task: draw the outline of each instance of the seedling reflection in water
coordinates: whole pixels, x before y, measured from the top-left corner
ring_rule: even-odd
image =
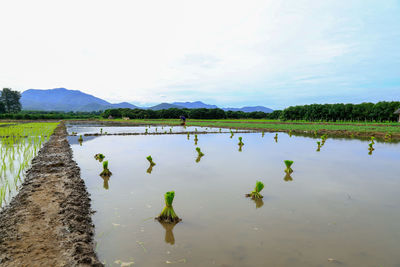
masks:
[[[289,130],[289,137],[292,137],[292,130]]]
[[[187,133],[187,140],[191,139],[190,138],[190,134],[188,133]]]
[[[173,245],[175,244],[175,240],[173,232],[173,229],[177,223],[178,222],[172,223],[165,223],[160,221],[160,223],[163,227],[165,230],[165,237],[164,239],[166,243]]]
[[[290,174],[294,171],[291,169],[291,165],[293,164],[293,161],[289,160],[284,160],[284,162],[286,166],[285,172],[288,174]]]
[[[278,133],[276,133],[274,138],[276,143],[278,142]]]
[[[286,174],[284,178],[285,183],[286,182],[293,181],[293,179],[289,173],[286,173]]]
[[[265,136],[265,132],[263,130],[262,135],[263,138]]]
[[[197,134],[195,134],[195,139],[194,137],[195,145],[197,145],[198,139]]]
[[[181,221],[181,220],[176,214],[172,206],[175,194],[174,191],[170,191],[170,192],[165,193],[165,205],[166,205],[158,217],[154,218],[156,219],[160,222],[167,223],[177,223]]]
[[[264,187],[264,185],[261,181],[257,181],[256,184],[255,188],[250,194],[246,194],[246,197],[251,197],[253,199],[260,199],[264,197],[260,194],[260,193]]]
[[[82,145],[83,139],[82,135],[80,135],[78,139],[79,144]]]
[[[105,177],[110,177],[112,174],[108,168],[108,161],[104,161],[103,164],[103,170],[100,174],[100,176]]]

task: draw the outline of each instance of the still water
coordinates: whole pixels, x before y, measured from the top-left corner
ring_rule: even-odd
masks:
[[[81,174],[91,195],[93,208],[96,212],[93,216],[96,232],[97,252],[101,260],[109,266],[227,266],[400,266],[400,218],[400,144],[377,143],[372,155],[368,155],[368,142],[357,140],[329,139],[318,153],[315,138],[297,137],[279,133],[277,143],[273,138],[275,133],[247,133],[235,134],[231,139],[229,133],[198,135],[198,146],[205,155],[196,163],[197,154],[192,135],[188,141],[186,135],[110,136],[86,137],[80,147],[75,136],[69,137],[75,159],[81,168]],[[166,227],[154,220],[164,207],[164,192],[175,190],[174,210],[183,221],[172,227]],[[252,191],[257,180],[264,181],[263,202],[256,203],[243,195]],[[99,176],[103,166],[93,158],[96,153],[103,153],[109,162],[109,169],[113,174],[107,182]],[[292,177],[285,176],[283,160],[294,160]],[[151,173],[147,172],[149,164],[146,158],[150,154],[156,164]],[[243,137],[244,145],[239,153],[237,144],[239,135]]]

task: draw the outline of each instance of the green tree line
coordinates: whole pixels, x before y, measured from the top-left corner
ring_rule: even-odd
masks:
[[[280,120],[295,120],[318,121],[367,121],[371,122],[374,121],[378,122],[391,121],[397,121],[399,116],[393,113],[400,107],[400,102],[396,101],[388,102],[383,101],[375,103],[347,104],[317,104],[293,106],[287,108],[282,111],[280,115]]]
[[[103,118],[107,118],[110,116],[116,118],[128,117],[131,119],[176,119],[181,116],[185,116],[186,118],[197,119],[244,119],[248,118],[255,119],[261,119],[268,118],[269,114],[273,113],[256,112],[252,112],[248,113],[240,111],[225,111],[221,109],[208,109],[204,108],[194,109],[183,109],[173,108],[161,110],[138,109],[120,108],[118,109],[109,109],[104,111],[102,115]]]

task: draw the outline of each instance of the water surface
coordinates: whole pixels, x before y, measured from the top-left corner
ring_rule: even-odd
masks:
[[[316,152],[316,139],[305,137],[291,137],[280,133],[275,143],[274,133],[266,133],[263,138],[260,133],[235,134],[231,139],[229,133],[198,135],[198,144],[205,156],[196,162],[197,154],[192,135],[188,141],[186,135],[104,136],[85,138],[81,147],[77,142],[77,137],[69,137],[75,158],[81,169],[81,174],[91,194],[93,209],[97,211],[93,217],[96,230],[97,251],[101,260],[111,267],[134,262],[134,266],[163,266],[167,265],[210,266],[400,266],[398,247],[400,240],[400,193],[399,164],[400,144],[377,143],[372,155],[368,155],[368,142],[356,140],[328,139],[320,152]],[[163,193],[175,189],[174,210],[184,220],[171,229],[167,229],[154,219],[164,207]],[[263,202],[256,203],[243,195],[253,190],[256,180],[264,181]],[[103,153],[113,174],[107,183],[99,175],[103,166],[92,157],[97,153]],[[294,161],[292,177],[285,176],[283,162],[287,159]],[[146,171],[149,166],[146,158],[150,154],[156,164],[150,174]],[[242,136],[245,144],[238,152],[238,136]]]

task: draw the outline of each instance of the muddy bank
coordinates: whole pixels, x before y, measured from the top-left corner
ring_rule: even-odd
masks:
[[[67,132],[62,122],[56,129],[54,133],[32,161],[32,166],[28,171],[24,182],[19,192],[13,199],[10,204],[0,212],[0,266],[102,266],[95,253],[93,240],[94,228],[91,218],[90,198],[83,181],[80,177],[80,169],[72,158],[72,152],[67,139]]]

